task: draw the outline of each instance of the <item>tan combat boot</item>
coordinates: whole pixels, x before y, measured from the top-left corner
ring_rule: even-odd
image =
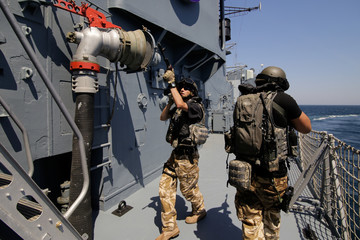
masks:
[[[206,213],[207,215],[205,208],[204,210],[197,214],[192,214],[187,217],[186,216],[185,222],[189,224],[193,224],[196,223],[206,217]]]
[[[179,235],[179,231],[180,232],[178,227],[175,227],[174,230],[170,231],[163,231],[160,235],[160,236],[155,239],[157,240],[168,240],[176,237]]]

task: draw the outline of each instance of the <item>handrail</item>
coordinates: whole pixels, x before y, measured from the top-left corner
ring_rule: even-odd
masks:
[[[320,201],[320,207],[330,226],[334,229],[341,239],[360,239],[360,234],[358,218],[359,201],[358,201],[360,181],[360,150],[354,148],[330,134],[324,132],[312,131],[308,134],[299,134],[299,149],[301,165],[302,177],[308,173],[311,174],[311,179],[306,179],[308,183],[307,185],[311,191],[314,197]],[[325,141],[328,149],[328,153],[321,156],[315,161],[314,159],[317,152],[321,150]],[[295,195],[293,201],[297,200]]]
[[[18,127],[19,127],[23,134],[23,139],[25,147],[26,154],[29,168],[28,173],[29,176],[32,177],[34,170],[34,166],[31,154],[29,141],[27,131],[24,126],[16,116],[11,110],[9,106],[6,103],[0,95],[0,103],[4,108],[6,111],[14,121]]]
[[[327,140],[324,140],[316,150],[316,151],[312,156],[306,169],[304,169],[294,185],[295,192],[294,195],[291,200],[289,205],[290,209],[293,205],[310,181],[319,165],[323,160],[325,152],[329,149]]]
[[[15,33],[37,70],[42,79],[50,92],[56,103],[65,117],[70,126],[78,138],[79,144],[80,155],[84,181],[82,189],[78,197],[74,202],[64,214],[64,218],[68,219],[75,210],[80,204],[85,197],[86,193],[88,190],[90,183],[88,169],[86,159],[84,143],[83,137],[80,131],[71,116],[52,84],[47,75],[43,67],[37,57],[31,46],[23,34],[15,18],[7,5],[5,0],[0,0],[0,6]]]

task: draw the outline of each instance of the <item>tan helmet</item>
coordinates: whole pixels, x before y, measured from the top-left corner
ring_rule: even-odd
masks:
[[[284,91],[288,89],[289,88],[289,84],[287,80],[285,72],[280,68],[278,67],[273,66],[269,66],[262,70],[262,72],[256,76],[256,78],[255,82],[257,86],[264,85],[262,84],[269,83],[275,83],[281,87]]]
[[[273,66],[269,66],[264,69],[263,70],[260,74],[266,75],[272,77],[277,77],[275,78],[279,77],[285,79],[286,79],[286,75],[284,71],[281,68]]]

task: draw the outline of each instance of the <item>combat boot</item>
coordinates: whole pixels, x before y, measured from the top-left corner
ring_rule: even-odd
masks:
[[[193,224],[196,223],[206,217],[206,213],[207,214],[205,209],[200,212],[201,213],[196,214],[192,214],[186,217],[185,222],[189,224]]]
[[[180,234],[178,233],[180,232],[178,227],[175,227],[175,229],[171,231],[164,231],[154,240],[168,240],[176,237]]]

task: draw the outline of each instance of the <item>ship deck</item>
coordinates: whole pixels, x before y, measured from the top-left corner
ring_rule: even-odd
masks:
[[[176,202],[177,216],[177,223],[180,230],[180,235],[175,239],[184,240],[200,239],[204,240],[227,239],[242,239],[241,222],[237,219],[236,212],[234,205],[234,199],[236,190],[231,186],[226,186],[227,179],[226,162],[227,154],[223,149],[224,143],[222,134],[211,134],[205,145],[200,148],[200,159],[199,163],[200,171],[199,187],[204,197],[205,205],[207,212],[207,217],[195,224],[185,224],[185,217],[191,212],[191,204],[185,200],[178,189]],[[126,199],[124,199],[129,206],[133,207],[130,211],[120,217],[111,213],[117,209],[117,205],[107,211],[101,211],[96,214],[94,226],[94,239],[119,240],[145,240],[154,239],[161,233],[161,220],[160,216],[161,206],[158,194],[158,186],[160,178],[160,172],[158,177],[143,188],[139,190]],[[336,239],[331,234],[325,221],[317,220],[315,214],[308,212],[290,212],[288,213],[281,212],[281,224],[280,239]],[[296,177],[300,174],[295,164],[291,164],[291,171],[289,175],[291,185],[293,185]],[[306,189],[302,196],[311,197]],[[234,159],[231,154],[229,160]]]

